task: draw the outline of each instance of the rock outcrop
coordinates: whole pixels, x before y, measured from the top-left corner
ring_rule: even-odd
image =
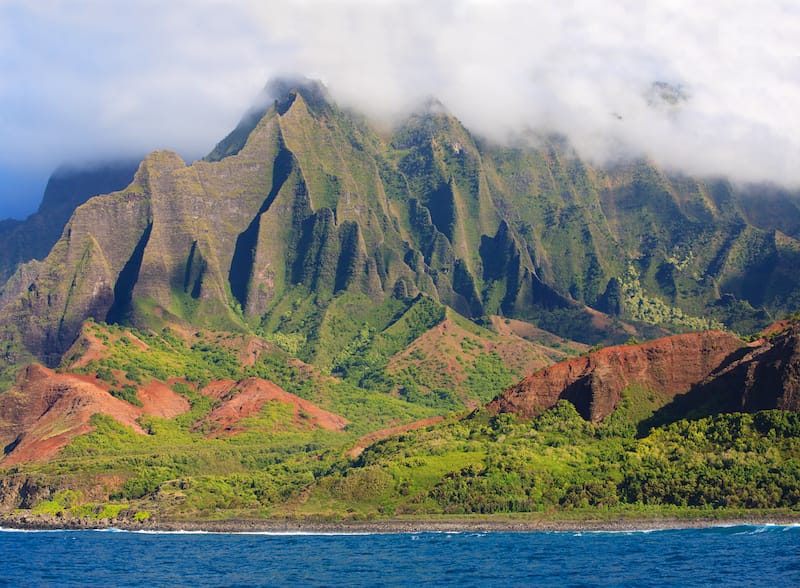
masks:
[[[696,385],[702,382],[727,359],[744,348],[744,343],[733,335],[718,330],[699,333],[673,336],[641,344],[608,347],[587,355],[569,359],[536,372],[496,398],[487,407],[493,412],[513,412],[524,417],[534,417],[564,399],[573,403],[584,418],[593,422],[600,422],[613,411],[622,398],[622,391],[632,385],[641,386],[667,399],[689,392]]]
[[[774,332],[731,358],[716,369],[702,382],[682,398],[676,400],[676,409],[683,413],[705,407],[707,413],[737,411],[753,412],[760,410],[776,408],[785,410],[800,411],[800,323],[786,325],[780,332]]]
[[[7,513],[19,508],[24,509],[30,509],[34,505],[44,500],[50,499],[56,490],[52,485],[33,476],[22,474],[12,474],[0,477],[0,512]]]

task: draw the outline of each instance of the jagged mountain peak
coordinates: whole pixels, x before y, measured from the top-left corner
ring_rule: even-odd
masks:
[[[218,161],[226,157],[237,154],[246,144],[251,134],[263,119],[271,116],[276,113],[281,116],[287,113],[298,97],[314,112],[318,114],[329,111],[333,101],[327,89],[321,82],[305,78],[279,77],[269,81],[237,125],[204,159],[208,161]]]
[[[469,132],[455,115],[449,111],[445,105],[438,99],[434,97],[430,97],[425,100],[415,109],[410,114],[397,128],[396,133],[401,134],[410,130],[423,131],[431,138],[442,134],[459,134],[468,136]]]
[[[450,117],[452,114],[447,107],[441,100],[434,96],[428,96],[420,101],[419,105],[413,110],[413,114],[419,117],[430,116],[436,117],[434,116]]]
[[[583,160],[558,137],[527,146],[503,147],[477,138],[434,100],[389,134],[351,110],[337,106],[319,82],[275,81],[230,135],[204,160],[188,164],[172,151],[155,151],[143,159],[132,182],[77,206],[45,259],[20,266],[0,293],[0,441],[6,465],[52,457],[65,446],[70,469],[82,454],[96,464],[105,461],[103,443],[121,441],[132,453],[116,455],[136,471],[108,468],[119,486],[151,493],[171,502],[199,479],[213,480],[214,495],[227,476],[255,489],[239,471],[276,490],[295,471],[283,464],[330,460],[314,471],[337,471],[343,447],[433,422],[430,418],[483,403],[529,371],[563,358],[499,396],[488,408],[532,416],[566,398],[591,422],[610,421],[593,430],[566,404],[568,428],[600,438],[616,423],[645,425],[702,411],[800,407],[800,332],[796,325],[751,345],[731,333],[704,329],[719,322],[749,333],[800,305],[798,198],[777,194],[763,210],[745,206],[735,186],[667,174],[646,161],[602,170]],[[524,437],[524,450],[507,455],[534,455],[529,444],[550,434],[479,412],[465,458],[442,483],[474,475],[474,444],[481,436],[506,444],[507,425]],[[587,352],[590,345],[666,335],[665,328],[693,333]],[[377,480],[349,474],[326,486],[337,491]],[[229,460],[221,438],[242,434]],[[309,469],[304,488],[322,488],[326,483]],[[152,459],[152,470],[140,469],[141,455],[162,455],[170,460]],[[298,434],[297,454],[282,441]],[[460,424],[457,444],[466,448]],[[632,437],[617,445],[627,452]],[[171,469],[183,462],[191,471]]]
[[[146,174],[151,170],[160,170],[164,171],[175,170],[186,167],[188,163],[177,153],[170,150],[157,150],[149,153],[145,156],[139,166],[134,180],[138,182],[142,174]]]
[[[300,93],[309,101],[319,101],[332,102],[333,100],[327,88],[322,82],[318,80],[300,76],[280,76],[272,79],[267,82],[263,91],[263,95],[268,96],[271,101],[281,101],[291,94]]]
[[[300,340],[303,357],[312,361],[323,345],[315,338],[340,299],[363,297],[373,305],[405,304],[420,292],[472,319],[502,313],[593,344],[608,336],[612,322],[582,308],[599,306],[629,319],[683,329],[711,326],[708,316],[748,330],[767,322],[771,311],[792,308],[800,298],[794,233],[781,238],[747,223],[732,188],[667,174],[646,163],[606,170],[597,169],[555,140],[539,146],[506,148],[475,140],[466,128],[434,99],[400,126],[389,140],[357,114],[338,107],[320,82],[284,79],[270,83],[253,109],[205,160],[188,165],[175,153],[157,150],[144,159],[132,185],[115,195],[94,199],[78,210],[49,260],[5,289],[0,319],[14,324],[26,346],[40,357],[55,358],[68,347],[80,321],[88,317],[150,325],[155,309],[182,320],[221,328],[281,330]]]

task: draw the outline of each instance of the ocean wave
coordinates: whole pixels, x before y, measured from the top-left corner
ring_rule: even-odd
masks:
[[[645,534],[664,532],[670,532],[690,530],[701,531],[734,531],[734,535],[752,535],[767,532],[772,530],[789,531],[800,529],[800,523],[767,523],[751,524],[739,522],[731,523],[718,522],[720,523],[700,524],[696,526],[678,524],[661,527],[648,528],[614,529],[588,529],[561,531],[550,531],[554,533],[563,533],[575,536],[581,536],[585,534],[610,534],[622,535]]]
[[[584,530],[576,532],[572,532],[576,536],[580,536],[584,534],[607,534],[624,535],[647,534],[665,531],[671,531],[684,529],[680,527],[675,527],[651,528],[625,529],[616,529],[594,530]]]
[[[271,530],[252,530],[230,531],[194,529],[126,529],[114,527],[91,529],[29,529],[0,526],[0,533],[78,533],[83,532],[106,533],[126,533],[144,535],[211,535],[295,537],[333,537],[389,535],[410,537],[413,541],[427,537],[448,537],[459,536],[467,538],[480,538],[504,531],[444,531],[440,530],[378,531],[346,531],[300,530],[275,531]],[[755,535],[772,531],[789,532],[800,530],[800,523],[764,523],[756,524],[720,522],[716,524],[701,525],[696,527],[677,524],[673,526],[636,528],[608,529],[579,529],[514,531],[514,534],[568,535],[575,537],[605,535],[643,535],[655,533],[691,530],[700,531],[724,531],[736,535]]]
[[[755,535],[772,531],[778,531],[785,532],[800,529],[800,524],[796,523],[788,524],[776,524],[766,523],[768,524],[748,525],[738,525],[730,528],[742,529],[741,531],[737,531],[734,535]]]

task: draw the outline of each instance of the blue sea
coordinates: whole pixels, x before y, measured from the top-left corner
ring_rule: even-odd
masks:
[[[623,532],[440,533],[394,534],[252,534],[162,533],[107,531],[0,531],[0,586],[191,586],[449,586],[637,586],[800,586],[800,526],[738,526],[700,529]]]

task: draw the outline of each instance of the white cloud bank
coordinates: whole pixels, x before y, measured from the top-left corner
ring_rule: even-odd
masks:
[[[301,1],[263,2],[259,0],[130,1],[0,0],[0,168],[49,169],[64,161],[137,154],[156,148],[173,148],[190,158],[203,155],[232,127],[270,76],[292,73],[323,79],[337,100],[385,118],[398,114],[434,94],[473,131],[501,140],[527,129],[565,133],[582,154],[598,162],[624,154],[649,156],[663,165],[699,175],[725,175],[740,181],[771,181],[795,188],[800,184],[800,6],[794,0],[532,1]],[[688,97],[676,106],[653,102],[652,82],[667,82]]]

